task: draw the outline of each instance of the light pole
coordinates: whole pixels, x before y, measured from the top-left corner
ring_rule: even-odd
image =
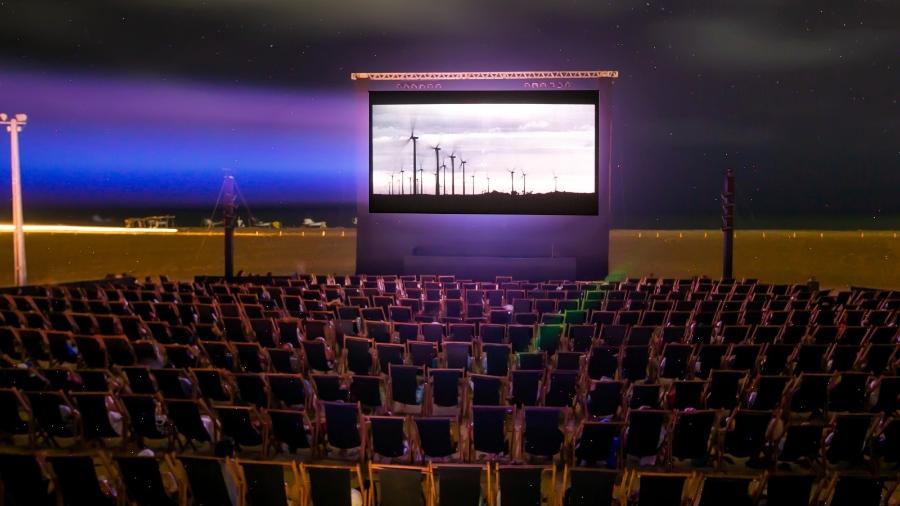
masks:
[[[18,139],[18,134],[27,122],[27,115],[19,113],[10,118],[4,113],[0,113],[0,124],[5,124],[10,135],[11,167],[12,201],[13,238],[14,260],[14,276],[17,286],[23,286],[27,284],[27,275],[23,223],[23,214]]]

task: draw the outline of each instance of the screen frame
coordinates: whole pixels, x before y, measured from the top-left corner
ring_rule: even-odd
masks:
[[[395,214],[460,215],[484,214],[516,216],[557,216],[561,215],[584,216],[597,216],[602,212],[599,204],[600,188],[600,152],[601,147],[600,130],[600,96],[596,90],[573,89],[543,89],[537,90],[426,90],[417,91],[368,90],[368,212],[372,214]],[[593,205],[591,212],[573,212],[562,209],[539,213],[531,212],[474,212],[465,210],[440,212],[388,209],[373,207],[373,199],[382,196],[374,193],[373,111],[375,105],[478,104],[480,103],[503,104],[573,104],[594,105],[594,190],[591,194]]]

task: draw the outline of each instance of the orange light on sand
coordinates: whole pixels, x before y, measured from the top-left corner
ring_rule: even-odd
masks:
[[[177,233],[179,229],[173,228],[136,228],[96,226],[58,225],[49,225],[25,224],[23,227],[25,232],[32,233],[77,233],[100,234],[126,234],[130,235],[147,234],[168,234]],[[13,232],[13,224],[0,224],[0,232]]]

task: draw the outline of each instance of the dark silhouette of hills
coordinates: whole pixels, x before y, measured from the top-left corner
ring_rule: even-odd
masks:
[[[598,212],[597,194],[592,193],[555,192],[538,194],[529,193],[525,195],[494,192],[485,194],[467,195],[396,195],[371,194],[369,202],[370,212],[401,213],[440,213],[485,214],[578,215],[592,215]]]

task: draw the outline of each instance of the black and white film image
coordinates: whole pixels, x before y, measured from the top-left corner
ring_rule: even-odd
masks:
[[[370,209],[374,212],[521,214],[593,214],[597,213],[596,190],[596,129],[594,104],[521,103],[430,103],[426,104],[373,104],[371,120],[372,159]]]

